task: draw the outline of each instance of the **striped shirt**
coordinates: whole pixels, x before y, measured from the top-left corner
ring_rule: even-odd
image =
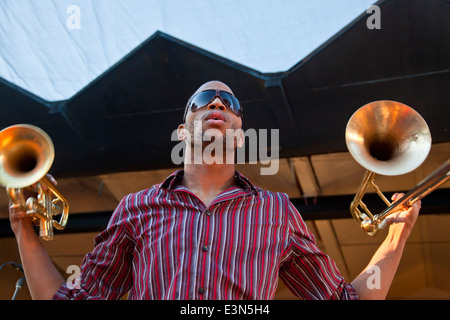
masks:
[[[358,299],[357,293],[351,285],[345,282],[333,261],[316,246],[314,237],[285,193],[267,192],[252,184],[246,177],[236,172],[236,184],[218,195],[208,207],[181,183],[184,171],[178,170],[161,183],[150,188],[124,197],[114,212],[105,230],[96,237],[94,250],[84,257],[78,282],[79,286],[71,289],[71,284],[65,283],[56,293],[53,299],[121,299],[128,291],[128,299],[274,299],[279,277],[299,297],[305,299]]]

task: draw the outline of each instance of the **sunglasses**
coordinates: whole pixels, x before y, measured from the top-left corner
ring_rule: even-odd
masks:
[[[221,100],[225,107],[226,107],[236,115],[239,117],[243,117],[243,110],[240,104],[236,98],[231,94],[225,91],[213,90],[205,90],[193,96],[188,102],[183,119],[184,121],[189,110],[193,112],[201,108],[206,107],[210,103],[217,97]]]

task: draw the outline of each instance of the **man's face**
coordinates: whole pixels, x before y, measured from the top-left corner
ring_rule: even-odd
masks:
[[[198,109],[192,112],[189,109],[186,115],[184,124],[180,125],[180,128],[188,131],[188,137],[194,137],[196,141],[211,141],[207,135],[212,134],[217,135],[218,131],[225,138],[228,129],[239,130],[242,128],[242,118],[238,116],[225,106],[220,97],[216,97],[204,107]],[[213,81],[205,84],[198,89],[194,95],[200,92],[208,90],[216,90],[225,91],[231,94],[233,94],[230,88],[221,82]],[[201,137],[195,137],[195,133],[199,133],[200,131],[194,128],[200,126],[201,124]],[[187,138],[187,143],[192,146],[194,142],[192,139]]]

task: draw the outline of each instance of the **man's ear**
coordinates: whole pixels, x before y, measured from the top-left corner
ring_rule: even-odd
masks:
[[[237,139],[236,144],[237,142],[237,147],[240,148],[243,146],[245,139],[245,135],[243,130],[241,129],[239,129],[239,134],[237,135]]]
[[[186,129],[185,124],[181,124],[178,126],[177,133],[177,134],[179,141],[182,141],[186,139]]]

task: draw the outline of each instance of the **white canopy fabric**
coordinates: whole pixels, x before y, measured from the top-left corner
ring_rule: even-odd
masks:
[[[157,31],[160,31],[248,67],[264,73],[286,71],[309,54],[370,7],[375,0],[347,0],[343,1],[329,0],[223,0],[219,1],[197,0],[185,1],[173,0],[0,0],[0,77],[48,101],[66,100],[75,94]]]

